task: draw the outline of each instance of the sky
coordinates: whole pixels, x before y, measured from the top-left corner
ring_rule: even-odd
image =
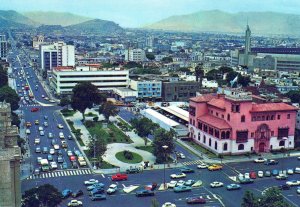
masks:
[[[13,10],[21,12],[36,11],[48,11],[67,12],[90,17],[113,21],[124,27],[140,27],[174,15],[188,14],[202,10],[212,10],[217,9],[233,13],[245,11],[269,11],[289,13],[300,14],[300,0],[1,0],[0,6],[0,10]]]

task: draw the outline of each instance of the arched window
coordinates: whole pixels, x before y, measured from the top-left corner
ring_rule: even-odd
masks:
[[[219,130],[215,129],[215,137],[218,138],[219,138]]]
[[[224,131],[222,131],[221,135],[221,139],[225,139],[226,137],[226,135]]]
[[[217,142],[216,140],[215,142],[215,149],[216,151],[218,147]]]
[[[224,143],[223,147],[223,151],[227,151],[228,145],[227,143]]]
[[[201,136],[200,131],[198,134],[198,139],[200,142]]]
[[[226,133],[226,139],[229,139],[230,137],[230,132],[228,130]]]
[[[238,150],[244,150],[244,144],[239,144],[238,146]]]
[[[206,143],[206,136],[204,134],[203,139],[203,143]]]
[[[286,141],[282,140],[279,142],[279,146],[285,146],[285,142]]]
[[[209,140],[209,146],[211,146],[211,137]]]
[[[241,118],[241,122],[245,122],[245,115],[242,115]]]

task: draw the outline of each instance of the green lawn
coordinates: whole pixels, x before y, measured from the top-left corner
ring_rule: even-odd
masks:
[[[184,142],[193,148],[199,151],[204,154],[210,158],[217,158],[217,155],[213,153],[199,145],[191,141],[186,141]]]
[[[67,122],[70,127],[72,132],[75,136],[75,137],[81,146],[85,146],[85,145],[82,140],[80,136],[81,134],[80,129],[76,130],[74,126],[74,123],[72,121],[68,120],[67,121]]]
[[[63,115],[63,116],[68,117],[73,116],[76,112],[77,111],[65,109],[62,109],[61,112]]]
[[[87,117],[97,117],[97,115],[91,112],[88,113],[84,115]]]
[[[132,152],[131,152],[133,156],[134,157],[130,160],[131,159],[127,159],[124,157],[124,153],[123,152],[125,151],[120,151],[122,152],[119,152],[115,155],[117,159],[123,162],[131,164],[140,163],[143,159],[139,154]]]
[[[119,122],[118,127],[119,125],[122,129],[123,127],[126,128],[128,130],[132,130],[133,128],[133,127],[122,119],[120,118],[118,118]]]
[[[147,151],[153,154],[154,150],[153,146],[151,145],[149,146],[144,146],[134,147],[141,150]]]
[[[96,136],[100,137],[100,136],[104,138],[107,142],[108,143],[132,143],[132,140],[128,137],[118,128],[113,124],[111,123],[109,123],[107,128],[106,129],[102,128],[102,124],[99,122],[95,122],[94,126],[87,127],[87,128],[91,135],[92,136],[96,135]]]
[[[108,169],[115,168],[118,167],[111,164],[104,161],[102,161],[100,165],[100,168],[103,169]],[[90,161],[93,166],[93,157],[90,156],[88,150],[84,150],[85,153],[87,157]]]

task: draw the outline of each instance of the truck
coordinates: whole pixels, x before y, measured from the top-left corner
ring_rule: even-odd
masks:
[[[42,159],[41,162],[41,167],[43,172],[45,172],[49,171],[49,163],[47,159]]]
[[[85,157],[79,156],[78,159],[79,164],[82,168],[82,166],[86,166],[87,164],[84,158]]]

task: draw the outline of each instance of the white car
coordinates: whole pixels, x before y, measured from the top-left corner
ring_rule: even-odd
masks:
[[[54,162],[50,162],[50,168],[53,169],[57,169],[57,163],[53,161]]]
[[[40,138],[35,138],[34,144],[35,143],[36,144],[40,144]]]
[[[64,128],[62,124],[58,124],[57,126],[59,129],[63,129]]]
[[[177,186],[183,186],[185,183],[185,181],[181,180],[179,180],[176,185]]]
[[[112,194],[116,192],[117,190],[117,185],[115,184],[111,184],[107,190],[107,194]]]
[[[52,147],[49,152],[52,156],[53,155],[55,154],[55,151]]]
[[[60,139],[64,139],[65,138],[63,132],[59,132],[59,137]]]
[[[256,163],[263,163],[267,160],[264,158],[260,157],[256,159],[253,161]]]
[[[48,101],[51,103],[55,103],[55,101],[51,99]]]
[[[68,150],[67,153],[68,156],[72,156],[73,154],[74,153],[70,150]]]
[[[204,169],[208,167],[205,163],[202,163],[196,166],[198,167],[196,168],[200,169]]]
[[[167,202],[163,204],[162,207],[176,207],[176,205],[170,202]]]
[[[296,186],[300,185],[300,181],[298,180],[289,180],[291,181],[287,181],[286,184],[292,186]]]
[[[43,131],[44,130],[42,126],[41,125],[38,129],[39,131]]]
[[[81,206],[84,204],[80,201],[76,200],[72,200],[68,203],[68,207],[74,207]]]
[[[31,133],[30,129],[26,129],[26,134],[30,134]]]
[[[98,183],[98,180],[95,179],[91,179],[87,181],[84,181],[84,184],[87,185],[92,185]]]
[[[44,136],[44,131],[40,131],[40,136]]]
[[[259,178],[262,178],[264,176],[264,172],[262,171],[258,171],[258,174],[257,174]]]
[[[185,159],[186,158],[184,154],[183,153],[179,153],[179,157],[182,159]]]
[[[250,173],[245,173],[244,176],[245,177],[243,178],[250,179]]]
[[[55,150],[59,150],[60,146],[58,144],[54,144],[53,146]]]
[[[53,138],[53,135],[50,131],[48,134],[48,138]]]
[[[213,188],[222,187],[224,184],[221,182],[215,181],[211,183],[210,182],[210,186]]]
[[[168,187],[170,188],[174,188],[176,186],[177,182],[178,181],[172,180],[168,183]]]
[[[292,169],[288,169],[287,172],[287,174],[291,175],[294,174],[294,170]]]
[[[48,127],[48,122],[44,122],[43,125],[46,127]]]
[[[170,177],[174,179],[177,178],[185,178],[186,176],[186,174],[184,173],[178,173],[176,174],[171,174]]]
[[[37,163],[40,164],[41,164],[42,157],[37,157]]]

